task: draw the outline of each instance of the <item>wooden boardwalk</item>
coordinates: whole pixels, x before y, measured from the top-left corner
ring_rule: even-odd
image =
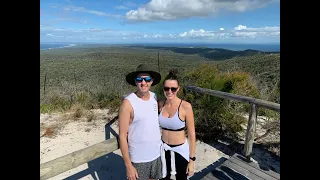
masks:
[[[252,180],[279,180],[281,175],[277,173],[270,170],[268,171],[261,169],[257,163],[251,162],[250,163],[246,162],[244,157],[238,154],[234,154],[234,155],[205,176],[200,179],[205,180],[247,180],[251,179]]]

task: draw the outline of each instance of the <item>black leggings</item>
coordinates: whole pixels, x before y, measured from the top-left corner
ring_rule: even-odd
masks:
[[[175,156],[176,172],[177,172],[176,176],[176,180],[187,180],[187,173],[186,173],[188,162],[185,158],[178,153],[174,152]],[[170,151],[165,151],[165,155],[167,170],[167,176],[160,180],[170,180],[170,179],[171,173],[170,175],[171,169],[171,158]]]

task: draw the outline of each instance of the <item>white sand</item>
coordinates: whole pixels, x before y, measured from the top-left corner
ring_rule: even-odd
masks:
[[[59,133],[54,137],[48,137],[44,136],[40,138],[40,164],[54,159],[73,152],[95,144],[104,141],[106,136],[105,133],[105,126],[109,120],[113,116],[109,115],[107,110],[95,110],[96,118],[90,122],[86,122],[85,120],[74,120],[66,121],[60,114],[50,115],[40,115],[40,124],[45,127],[40,129],[40,136],[44,134],[46,127],[59,127],[64,126],[64,128],[56,129]],[[54,180],[67,179],[71,180],[80,179],[88,179],[92,180],[97,179],[126,179],[126,172],[120,150],[113,151],[114,152],[82,165],[51,178],[49,180]],[[197,141],[196,150],[196,154],[197,160],[195,164],[195,168],[196,172],[201,171],[222,157],[229,158],[227,155],[219,151],[213,147],[203,142]],[[117,124],[114,123],[112,127],[118,134]]]

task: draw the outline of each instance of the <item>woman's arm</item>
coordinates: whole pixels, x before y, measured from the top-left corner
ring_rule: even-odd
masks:
[[[195,157],[196,143],[196,138],[194,120],[194,115],[192,107],[190,103],[188,102],[185,103],[186,117],[186,121],[187,131],[189,143],[189,151],[190,157]],[[186,172],[189,175],[187,176],[192,176],[194,173],[194,161],[190,159],[189,162]]]
[[[192,107],[190,103],[186,102],[185,106],[186,112],[186,121],[187,131],[190,149],[190,157],[194,157],[195,156],[196,140],[195,128],[194,121],[194,116]]]

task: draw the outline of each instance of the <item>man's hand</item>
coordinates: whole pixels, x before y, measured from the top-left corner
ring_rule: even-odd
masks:
[[[138,174],[136,170],[133,165],[128,165],[126,168],[127,175],[127,179],[130,180],[136,180],[138,177],[139,179]]]

